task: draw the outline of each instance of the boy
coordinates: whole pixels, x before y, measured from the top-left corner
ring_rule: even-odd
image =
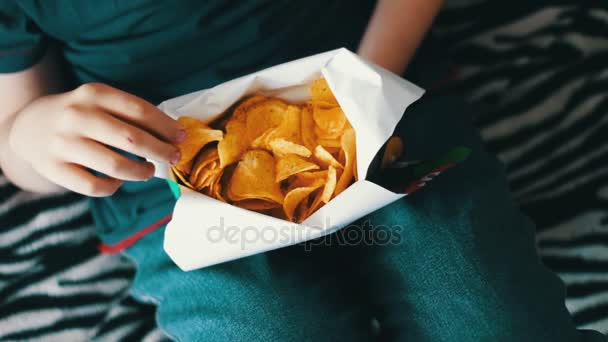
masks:
[[[114,243],[157,222],[170,214],[174,201],[165,183],[151,178],[154,170],[150,163],[125,156],[122,152],[173,164],[181,158],[175,144],[185,139],[183,128],[152,105],[158,101],[210,86],[262,68],[344,45],[397,74],[402,74],[440,7],[440,0],[280,1],[161,1],[139,0],[119,2],[57,1],[3,1],[0,5],[0,165],[9,179],[24,189],[41,192],[72,190],[92,197],[92,210],[104,241]],[[474,148],[474,154],[462,167],[435,181],[430,190],[387,207],[365,218],[374,226],[403,227],[401,243],[390,246],[321,246],[308,253],[296,246],[188,273],[180,272],[162,251],[162,229],[156,229],[125,251],[140,267],[133,288],[138,297],[159,304],[158,323],[170,337],[182,340],[368,340],[378,336],[388,340],[527,340],[568,341],[600,339],[595,333],[576,331],[564,307],[561,283],[541,265],[534,250],[533,227],[510,202],[500,166],[483,149],[474,131],[456,114],[467,109],[448,99],[436,99],[417,104],[416,111],[408,114],[402,128],[408,138],[408,153],[420,158],[458,142]],[[379,323],[379,333],[370,328],[373,320]]]

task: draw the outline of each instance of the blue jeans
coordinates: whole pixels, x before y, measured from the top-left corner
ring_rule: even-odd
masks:
[[[441,175],[421,190],[368,216],[339,232],[309,244],[290,247],[190,272],[182,272],[171,261],[162,249],[163,229],[155,230],[125,252],[138,266],[133,293],[142,300],[158,304],[158,324],[170,337],[184,341],[367,341],[376,339],[394,341],[603,341],[598,332],[577,330],[564,306],[564,287],[560,280],[541,263],[536,250],[533,223],[522,214],[511,200],[502,165],[484,149],[478,134],[469,121],[470,109],[454,99],[426,97],[407,112],[397,130],[406,138],[406,151],[412,159],[425,159],[456,145],[468,146],[474,151],[467,161]]]

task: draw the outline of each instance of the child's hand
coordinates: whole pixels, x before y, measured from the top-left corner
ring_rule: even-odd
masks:
[[[126,151],[138,156],[175,164],[180,160],[179,149],[172,144],[181,142],[186,134],[184,130],[177,122],[160,111],[153,105],[137,97],[103,84],[91,83],[82,86],[73,91],[61,94],[42,97],[28,105],[18,115],[11,129],[9,140],[10,146],[21,158],[30,163],[33,169],[51,181],[70,190],[90,196],[107,196],[115,192],[124,180],[147,180],[153,176],[154,166],[150,162],[132,160],[114,151],[110,147]],[[105,174],[109,177],[99,177],[90,173],[86,168]]]

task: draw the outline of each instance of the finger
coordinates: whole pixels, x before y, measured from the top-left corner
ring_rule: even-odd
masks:
[[[116,116],[126,121],[130,122],[168,142],[179,143],[185,139],[186,131],[177,121],[168,116],[150,103],[138,97],[128,93],[101,83],[91,83],[80,86],[74,93],[84,99],[88,102],[92,101],[99,106]]]
[[[49,179],[55,183],[69,190],[91,197],[103,197],[111,195],[122,185],[123,181],[109,177],[103,177],[95,176],[81,166],[69,163],[63,163],[57,165],[51,173]]]
[[[82,113],[71,124],[82,128],[78,131],[81,136],[125,151],[141,157],[166,163],[176,164],[180,158],[180,153],[178,148],[164,141],[137,127],[120,120],[113,116],[97,108],[77,108]]]
[[[128,158],[95,141],[84,138],[73,138],[68,142],[65,154],[69,156],[70,162],[84,166],[88,168],[102,173],[113,178],[122,180],[137,181],[147,180],[154,176],[154,167],[152,163],[143,161],[136,161]]]

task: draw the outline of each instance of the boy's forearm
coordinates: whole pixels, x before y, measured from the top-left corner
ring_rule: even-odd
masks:
[[[64,190],[37,173],[30,165],[19,157],[10,147],[9,138],[12,126],[20,110],[36,99],[50,93],[56,92],[61,89],[61,83],[54,68],[53,57],[50,52],[41,62],[27,70],[11,74],[0,74],[0,167],[5,176],[14,184],[25,190],[36,192],[58,192]],[[30,139],[37,139],[33,135]]]
[[[358,51],[360,55],[377,64],[398,74],[402,74],[406,68],[433,22],[443,3],[443,0],[379,0],[377,6],[363,38]]]
[[[40,175],[26,162],[17,156],[9,145],[9,139],[10,129],[14,118],[11,118],[0,125],[0,167],[5,175],[12,183],[21,188],[28,191],[46,193],[55,193],[64,190]]]

